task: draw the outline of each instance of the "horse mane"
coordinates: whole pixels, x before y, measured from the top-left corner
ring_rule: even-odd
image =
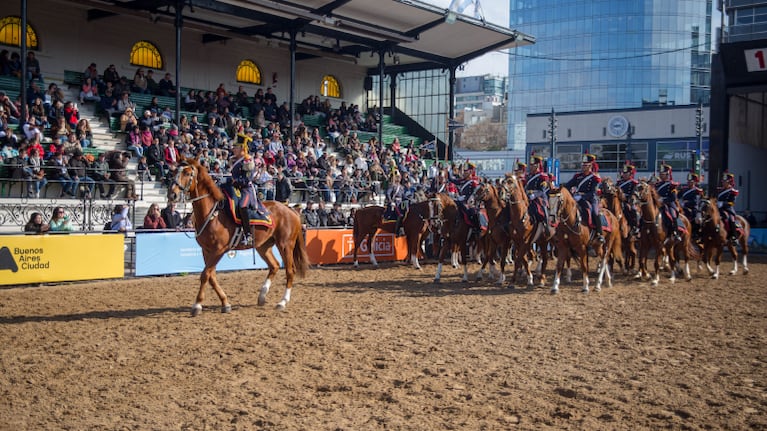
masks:
[[[709,203],[710,208],[709,210],[711,215],[711,219],[716,227],[722,222],[721,217],[718,207],[717,209],[717,198],[712,196],[707,199]]]
[[[191,158],[186,158],[182,160],[181,165],[188,165],[193,167],[198,171],[197,185],[198,189],[205,189],[216,201],[220,201],[224,199],[224,195],[223,193],[209,174],[207,170],[197,159]]]

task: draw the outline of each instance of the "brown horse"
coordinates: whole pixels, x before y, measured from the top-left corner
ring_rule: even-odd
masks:
[[[419,255],[421,249],[421,245],[430,231],[435,231],[440,227],[441,213],[441,209],[440,200],[436,197],[424,201],[410,204],[404,217],[402,223],[406,236],[408,247],[408,254],[405,261],[410,260],[414,268],[420,270]]]
[[[572,195],[565,187],[551,190],[550,197],[551,214],[556,221],[557,226],[553,240],[556,245],[557,259],[557,264],[551,293],[558,294],[562,269],[571,256],[576,258],[580,266],[583,279],[582,292],[589,293],[588,262],[588,251],[589,245],[593,249],[598,260],[598,276],[595,290],[600,292],[603,276],[607,276],[608,286],[612,287],[612,277],[607,262],[608,257],[612,254],[622,261],[621,238],[618,230],[618,221],[609,210],[601,209],[607,220],[607,226],[603,226],[603,230],[608,226],[612,227],[612,231],[604,231],[604,244],[596,240],[596,236],[591,233],[588,225],[582,221],[579,207]]]
[[[221,301],[223,312],[231,312],[231,306],[226,295],[216,279],[216,266],[224,254],[233,249],[238,250],[252,248],[235,245],[238,238],[238,225],[233,216],[221,205],[225,200],[225,196],[197,159],[183,159],[179,167],[174,183],[168,188],[168,201],[176,202],[189,198],[192,203],[192,218],[195,228],[195,237],[202,250],[205,267],[200,276],[200,286],[195,303],[192,309],[192,315],[196,316],[201,312],[205,285],[209,282]],[[299,215],[289,207],[279,202],[268,201],[263,203],[269,211],[273,223],[271,227],[250,226],[253,239],[253,246],[266,263],[269,269],[267,277],[259,292],[258,305],[264,305],[268,291],[279,268],[279,263],[271,250],[275,244],[282,258],[286,274],[286,289],[283,297],[277,305],[278,309],[283,310],[290,300],[294,276],[304,277],[309,265]]]
[[[499,257],[500,269],[498,284],[502,285],[505,281],[505,275],[506,257],[511,247],[511,236],[509,231],[510,215],[510,211],[506,203],[500,196],[496,187],[491,184],[482,183],[476,193],[476,198],[483,202],[486,212],[488,220],[488,230],[484,238],[483,245],[483,253],[485,257],[482,262],[481,268],[477,276],[478,279],[482,279],[484,271],[489,262],[491,275],[494,271],[496,257]]]
[[[700,201],[699,222],[701,229],[701,238],[703,251],[703,255],[702,259],[705,264],[710,275],[716,280],[719,276],[719,268],[723,251],[726,246],[730,251],[733,256],[733,268],[730,272],[730,276],[736,274],[738,269],[738,257],[737,250],[734,243],[729,240],[726,230],[725,225],[718,208],[716,198],[712,197]],[[744,231],[736,240],[743,253],[743,260],[744,274],[748,274],[749,270],[747,265],[748,243],[747,239],[750,235],[750,226],[744,218],[738,216],[739,220]],[[715,269],[710,266],[710,262],[713,257]]]
[[[639,258],[639,271],[635,278],[641,279],[649,276],[647,268],[647,258],[651,249],[655,249],[655,272],[651,281],[651,285],[657,285],[659,281],[660,262],[663,255],[667,256],[671,273],[670,281],[674,284],[681,260],[685,261],[684,274],[687,281],[691,280],[689,268],[689,259],[699,260],[700,256],[691,239],[691,225],[689,221],[683,214],[679,213],[678,217],[683,223],[686,230],[681,237],[681,241],[675,241],[667,236],[663,225],[661,213],[661,200],[654,187],[645,181],[641,181],[637,186],[636,190],[639,201],[641,218],[640,223]]]
[[[623,247],[623,255],[624,259],[621,263],[625,275],[632,269],[636,259],[636,255],[635,238],[631,234],[631,230],[628,221],[623,212],[623,205],[626,199],[625,194],[610,178],[606,178],[601,184],[602,196],[602,201],[605,208],[612,212],[618,222],[620,228],[619,230]],[[615,260],[612,256],[611,261]]]
[[[533,245],[537,245],[540,262],[538,273],[540,280],[539,285],[544,286],[546,281],[545,271],[548,259],[548,245],[550,238],[545,225],[532,220],[528,212],[529,201],[522,185],[516,176],[512,175],[503,180],[504,194],[507,194],[507,204],[510,210],[510,233],[514,251],[514,258],[515,268],[513,274],[511,288],[521,267],[525,271],[528,289],[534,286],[533,272],[530,267],[533,256]]]
[[[450,253],[452,258],[453,248],[456,247],[460,250],[460,257],[464,274],[462,280],[464,282],[468,282],[468,261],[469,247],[468,240],[470,229],[469,225],[464,221],[463,216],[454,200],[444,193],[436,194],[441,209],[441,222],[440,235],[442,242],[438,257],[438,262],[434,282],[439,283],[441,279],[441,275],[444,258],[446,254]]]
[[[373,243],[377,230],[383,226],[384,221],[383,216],[386,208],[380,206],[369,206],[356,210],[354,217],[353,234],[354,242],[353,259],[355,268],[359,267],[358,258],[358,250],[363,241],[367,236],[367,250],[369,251],[370,261],[376,269],[378,266],[374,253]]]

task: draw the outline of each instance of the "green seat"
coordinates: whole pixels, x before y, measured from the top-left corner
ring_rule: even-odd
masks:
[[[84,73],[82,72],[73,71],[69,70],[64,70],[64,78],[63,83],[69,86],[74,86],[81,87],[84,77]]]

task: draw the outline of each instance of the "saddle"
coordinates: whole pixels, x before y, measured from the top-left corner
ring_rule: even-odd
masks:
[[[229,190],[224,191],[226,198],[226,207],[230,214],[236,222],[241,225],[242,221],[239,216],[237,209],[240,208],[241,202],[247,198],[248,212],[251,226],[259,226],[271,228],[274,224],[269,211],[260,200],[254,198],[252,193],[241,194],[238,189],[233,188],[233,192]]]
[[[728,216],[723,219],[725,226],[725,228],[728,233],[734,233],[735,238],[739,238],[743,236],[745,232],[743,228],[737,220],[728,215]]]
[[[687,233],[687,230],[682,219],[678,215],[678,211],[674,210],[668,205],[662,205],[661,211],[662,217],[666,219],[672,227],[675,223],[678,233],[683,234]]]
[[[581,216],[584,223],[589,229],[593,231],[596,227],[594,221],[592,217],[591,204],[587,202],[587,204],[579,206],[581,212]],[[599,215],[603,232],[612,232],[613,228],[606,217],[604,213],[600,209]]]
[[[544,207],[544,203],[539,199],[533,199],[530,203],[528,209],[528,213],[535,222],[543,223],[547,223],[546,217],[546,213]]]
[[[463,222],[472,228],[479,228],[483,232],[487,231],[488,227],[488,220],[486,210],[484,209],[477,210],[473,208],[469,208],[462,204],[458,205],[460,217],[462,218]]]

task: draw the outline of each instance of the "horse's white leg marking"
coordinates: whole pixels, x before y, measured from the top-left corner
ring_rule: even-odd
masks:
[[[555,294],[559,292],[560,277],[560,273],[559,272],[555,272],[552,288],[550,292],[553,294]]]
[[[378,265],[377,260],[376,260],[373,248],[375,246],[372,242],[371,245],[370,256],[370,260],[374,267],[377,267]]]
[[[266,301],[266,297],[269,291],[271,284],[271,280],[267,278],[262,286],[260,290],[260,293],[258,299],[258,305],[262,306],[265,305]]]
[[[707,263],[705,264],[710,276],[713,276],[714,274],[714,269],[711,267],[709,262],[705,262]],[[717,266],[718,268],[718,265]]]
[[[749,272],[748,266],[747,263],[747,255],[745,254],[743,254],[743,263],[742,261],[744,275],[748,274]]]
[[[505,282],[506,278],[504,273],[502,272],[501,272],[498,279],[497,283],[500,285],[503,285]]]
[[[653,286],[657,286],[659,282],[659,273],[656,273],[653,277],[651,283]]]
[[[286,289],[285,293],[282,299],[275,307],[279,310],[284,310],[289,302],[290,300],[291,294],[291,290],[293,289]]]
[[[572,270],[571,268],[567,268],[566,273],[566,280],[568,283],[572,283]]]
[[[358,260],[355,259],[354,262],[353,266],[355,267],[353,268],[358,268],[359,266]]]
[[[587,274],[584,274],[583,279],[582,293],[588,293],[589,291],[589,278]]]
[[[191,312],[192,316],[196,316],[200,314],[202,311],[202,305],[199,303],[195,303],[192,308]]]
[[[690,269],[689,262],[685,262],[685,267],[684,271],[685,275],[685,280],[687,281],[691,281],[692,278],[691,275]]]
[[[414,268],[418,270],[420,270],[421,269],[418,259],[416,255],[412,255],[411,258],[411,262]]]
[[[712,278],[714,279],[718,279],[719,275],[719,264],[717,264],[716,267],[715,272],[712,273]]]
[[[733,262],[733,268],[730,272],[729,274],[731,275],[735,275],[737,273],[738,269],[738,263],[737,259],[734,259]]]
[[[468,266],[465,262],[463,265],[463,273],[462,282],[468,282]]]
[[[458,268],[460,264],[459,260],[459,256],[458,252],[452,252],[451,257],[452,264],[453,268]]]

